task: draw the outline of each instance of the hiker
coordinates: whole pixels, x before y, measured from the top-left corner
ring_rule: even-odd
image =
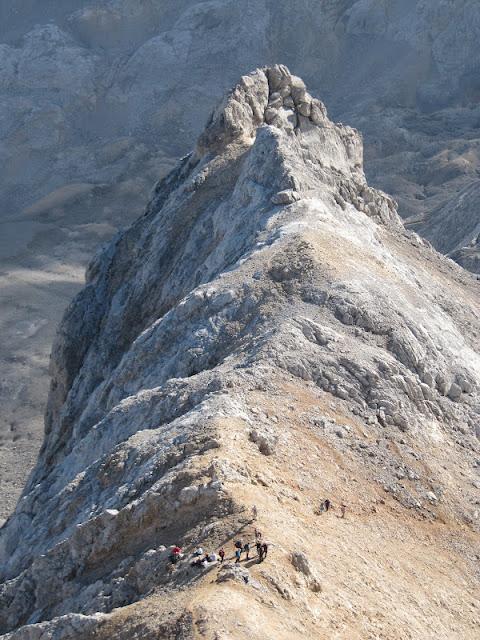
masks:
[[[242,552],[240,548],[236,548],[235,555],[236,561],[235,559],[235,564],[240,563],[241,559],[241,554]]]
[[[193,553],[194,556],[197,557],[203,555],[204,552],[202,548],[200,547],[198,547]]]
[[[253,505],[252,508],[252,520],[254,521],[256,520],[258,515],[258,511],[256,505]]]
[[[345,517],[346,510],[346,506],[345,503],[342,503],[341,506],[341,518],[344,519]]]
[[[176,545],[172,547],[172,551],[169,557],[170,561],[172,564],[176,564],[179,560],[181,557],[181,548]]]
[[[256,527],[254,531],[256,541],[261,540],[262,536],[261,530],[260,532]]]
[[[317,512],[316,511],[317,515],[319,515],[325,512],[328,512],[331,506],[331,503],[329,499],[327,498],[321,503],[319,508]]]
[[[268,550],[268,544],[265,542],[263,542],[262,547],[262,553],[263,551],[262,558],[262,562],[263,560],[267,556]]]
[[[241,540],[237,540],[234,544],[235,548],[238,549],[243,549],[243,544]]]
[[[191,562],[190,566],[192,567],[199,568],[203,565],[204,561],[204,559],[198,557],[193,561]]]
[[[257,541],[256,546],[257,554],[259,558],[259,562],[261,562],[263,559],[263,550],[262,543],[259,541]]]
[[[250,546],[248,542],[244,544],[243,550],[246,554],[246,559],[249,560]]]
[[[219,555],[221,563],[222,564],[223,564],[225,556],[225,551],[223,547],[219,550]]]

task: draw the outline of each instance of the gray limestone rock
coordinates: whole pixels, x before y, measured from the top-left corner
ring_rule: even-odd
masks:
[[[307,557],[304,553],[300,552],[294,552],[291,557],[291,561],[296,570],[304,575],[307,581],[308,586],[312,591],[317,593],[322,591],[321,583],[316,574],[314,570],[313,570]]]
[[[168,173],[202,130],[213,105],[236,79],[269,61],[283,60],[307,80],[311,91],[325,98],[332,118],[352,124],[363,132],[366,151],[366,170],[370,183],[394,195],[401,217],[442,251],[476,274],[480,271],[478,196],[478,122],[480,115],[477,86],[479,5],[473,0],[384,0],[268,2],[264,0],[141,0],[47,0],[43,2],[2,0],[0,15],[0,159],[3,168],[0,177],[0,275],[2,358],[11,363],[0,391],[3,418],[0,431],[6,447],[0,477],[5,498],[0,508],[6,517],[36,456],[42,433],[46,370],[54,330],[69,300],[83,284],[83,269],[97,248],[140,215],[148,200],[152,183]],[[324,105],[307,97],[301,81],[292,88],[287,67],[271,76],[273,110],[267,109],[266,124],[283,123],[295,131],[299,123],[328,124]],[[376,211],[367,193],[357,193],[356,206]],[[343,188],[334,197],[342,208],[354,197]],[[30,325],[39,329],[26,339],[24,328]],[[31,278],[46,284],[32,292]],[[318,171],[329,168],[316,158]],[[252,97],[252,109],[264,108]]]
[[[248,570],[244,567],[240,565],[225,563],[221,568],[216,579],[217,583],[221,583],[231,581],[237,581],[246,584],[248,584],[250,580],[250,574]]]
[[[89,637],[97,631],[105,620],[106,616],[98,613],[90,616],[86,616],[79,614],[68,614],[55,619],[51,621],[42,623],[27,625],[18,630],[3,636],[4,640],[69,640],[78,639],[84,637]]]
[[[377,446],[359,447],[357,431],[329,420],[317,425],[328,443],[342,452],[348,448],[379,473],[378,481],[408,506],[415,502],[401,485],[390,449],[380,445],[408,426],[408,436],[426,442],[456,437],[466,447],[478,443],[473,434],[458,434],[457,424],[478,424],[479,387],[472,383],[480,378],[478,285],[458,267],[403,227],[392,198],[368,186],[363,170],[361,137],[355,129],[329,121],[318,101],[308,117],[299,112],[311,100],[303,84],[284,67],[261,68],[242,78],[214,111],[194,150],[157,184],[143,216],[101,249],[88,268],[86,285],[66,310],[53,347],[45,437],[37,463],[14,512],[0,532],[0,633],[7,633],[25,625],[58,620],[71,614],[107,613],[184,579],[190,565],[182,558],[173,566],[165,557],[172,544],[190,545],[215,528],[220,538],[246,521],[235,499],[238,483],[250,476],[244,459],[249,451],[262,460],[248,440],[252,432],[261,451],[268,455],[283,443],[285,419],[274,421],[248,405],[247,392],[278,394],[277,382],[293,380],[320,393],[327,406],[351,416],[378,416],[368,427],[377,438]],[[292,95],[295,121],[283,116],[292,108],[278,107],[279,119],[267,123],[265,114],[271,95]],[[240,445],[235,475],[218,462],[233,435]],[[308,588],[318,593],[322,586],[305,557],[295,555],[291,561],[304,574]],[[290,203],[273,204],[272,197],[288,190],[300,196]],[[455,403],[446,395],[460,385],[471,390]]]
[[[256,443],[261,453],[267,456],[273,455],[275,451],[276,446],[278,439],[275,435],[267,431],[259,433],[259,431],[255,429],[250,434],[250,440],[255,443]]]
[[[272,203],[278,205],[291,204],[299,200],[301,198],[296,191],[289,189],[291,190],[284,190],[277,193],[271,199]]]
[[[462,395],[462,390],[460,386],[454,383],[452,383],[448,392],[448,397],[452,400],[456,401],[460,399]]]

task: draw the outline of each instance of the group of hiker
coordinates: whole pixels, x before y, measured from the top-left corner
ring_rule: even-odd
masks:
[[[193,559],[191,563],[191,567],[201,567],[201,566],[205,567],[211,564],[216,563],[218,559],[216,553],[212,552],[213,553],[206,552],[200,547],[193,552]]]
[[[213,552],[205,552],[201,546],[193,551],[190,566],[198,568],[204,567],[205,568],[219,561],[222,565],[225,561],[226,553],[223,547],[217,553]],[[240,539],[234,542],[234,552],[235,564],[241,563],[242,557],[243,553],[246,560],[250,560],[251,544],[248,542],[243,543]],[[268,543],[263,540],[261,532],[255,528],[255,542],[256,554],[259,563],[264,561],[268,552]],[[182,550],[179,546],[175,545],[171,547],[169,558],[170,564],[170,569],[173,570],[175,565],[184,557]]]
[[[258,561],[259,563],[263,561],[267,555],[268,551],[268,543],[262,540],[262,535],[259,530],[255,529],[255,545],[257,553]],[[237,564],[241,562],[242,557],[242,553],[245,553],[246,560],[250,560],[250,553],[251,549],[249,541],[243,544],[241,540],[237,540],[234,544],[235,550],[235,563]],[[223,554],[225,553],[222,548]]]
[[[217,562],[217,554],[213,553],[205,553],[201,547],[199,547],[193,552],[192,557],[191,566],[194,567],[208,566],[208,564],[212,564]],[[174,569],[176,564],[182,559],[184,558],[184,554],[178,545],[173,545],[170,549],[169,559],[170,563],[168,566],[170,570]]]
[[[226,553],[223,547],[217,553],[213,552],[205,552],[200,546],[193,552],[190,565],[198,568],[203,567],[205,568],[212,564],[219,562],[223,564],[225,560]],[[235,564],[239,564],[242,560],[243,554],[246,561],[250,560],[250,554],[252,550],[251,542],[239,540],[234,541],[234,552]],[[264,540],[261,532],[256,527],[254,531],[256,555],[258,563],[263,562],[267,556],[268,552],[268,543]],[[170,563],[170,569],[173,570],[176,563],[185,556],[179,546],[176,545],[171,547],[171,552],[169,557]],[[326,498],[320,504],[316,512],[318,515],[328,512],[333,506],[330,500]],[[345,519],[346,508],[345,504],[341,502],[340,509],[340,517]],[[254,506],[256,516],[256,509]]]

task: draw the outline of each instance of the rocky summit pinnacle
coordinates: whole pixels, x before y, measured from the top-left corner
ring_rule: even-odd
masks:
[[[245,75],[213,113],[193,152],[156,186],[145,214],[101,251],[89,266],[86,286],[68,308],[53,346],[45,438],[38,461],[15,511],[1,531],[0,632],[11,638],[184,638],[329,638],[341,622],[349,637],[441,637],[446,628],[455,629],[450,638],[473,638],[478,626],[474,604],[479,582],[474,563],[479,529],[478,508],[480,333],[478,282],[413,233],[404,231],[392,199],[367,185],[363,171],[361,137],[353,128],[330,122],[323,104],[283,65]],[[235,539],[250,540],[259,528],[270,549],[263,563],[250,559],[237,568],[229,562]],[[195,548],[214,553],[225,545],[228,560],[220,567],[214,559],[193,566]],[[368,602],[368,582],[375,575],[374,602]],[[449,575],[449,583],[438,580],[438,562]],[[324,497],[334,505],[326,514],[319,506]],[[397,635],[407,623],[413,635]]]

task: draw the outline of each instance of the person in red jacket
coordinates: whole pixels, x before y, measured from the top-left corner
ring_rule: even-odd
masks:
[[[181,552],[181,548],[175,545],[172,549],[171,555],[170,556],[170,560],[172,564],[176,564],[180,558]]]

